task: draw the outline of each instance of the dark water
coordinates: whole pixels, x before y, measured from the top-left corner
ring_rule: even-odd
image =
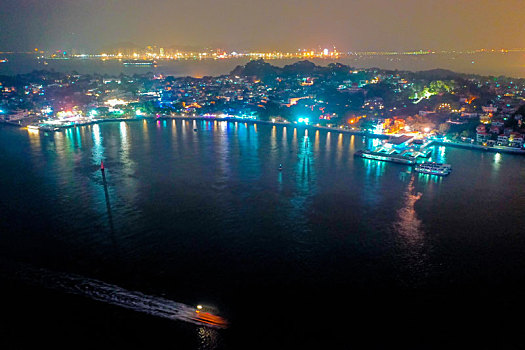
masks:
[[[301,348],[313,344],[321,348],[383,348],[397,344],[412,348],[481,344],[502,349],[522,345],[525,268],[525,157],[436,147],[431,158],[453,164],[453,173],[445,178],[412,174],[406,166],[353,158],[353,152],[375,141],[331,132],[238,123],[170,120],[111,123],[81,127],[54,134],[35,134],[9,127],[0,127],[1,198],[0,203],[0,273],[4,294],[1,317],[0,342],[23,347],[31,342],[60,346],[77,345],[156,348],[166,343],[181,349]],[[163,316],[174,305],[195,305],[201,303],[215,306],[230,322],[230,327],[222,331]],[[106,167],[107,198],[99,166],[101,159]]]
[[[357,68],[366,68],[377,67],[385,69],[418,71],[439,68],[447,69],[462,73],[470,73],[483,75],[506,76],[520,78],[525,78],[525,52],[489,52],[491,53],[459,54],[406,55],[382,56],[349,56],[336,61],[320,59],[310,60],[323,67],[334,62],[339,62]],[[104,61],[83,59],[65,60],[37,60],[33,55],[13,54],[0,54],[0,58],[5,57],[10,61],[6,63],[0,63],[0,74],[11,75],[30,72],[36,69],[42,69],[69,72],[75,71],[85,74],[91,74],[96,73],[113,75],[152,72],[176,76],[216,76],[228,73],[238,65],[246,64],[249,59],[208,60],[160,61],[158,67],[141,67],[125,66],[119,61]],[[281,67],[300,60],[295,58],[294,60],[269,60],[271,64]]]

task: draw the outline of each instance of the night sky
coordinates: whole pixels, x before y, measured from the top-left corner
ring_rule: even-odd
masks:
[[[467,49],[480,48],[525,48],[525,3],[521,0],[285,0],[74,0],[0,0],[0,50],[60,49],[73,48],[96,50],[121,42],[130,42],[140,45],[152,44],[161,46],[182,45],[221,47],[227,49],[278,49],[293,50],[299,48],[336,47],[342,50]]]

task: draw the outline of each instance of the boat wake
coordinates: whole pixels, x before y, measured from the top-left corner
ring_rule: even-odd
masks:
[[[199,312],[192,306],[156,296],[147,295],[137,291],[130,291],[115,285],[77,275],[50,271],[45,269],[24,268],[16,272],[18,278],[28,284],[55,290],[60,292],[82,296],[90,299],[158,317],[167,319],[187,322],[202,326],[221,328],[227,328],[227,321],[220,316]]]

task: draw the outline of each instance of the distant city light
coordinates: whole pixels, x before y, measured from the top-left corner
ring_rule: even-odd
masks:
[[[120,99],[111,99],[103,103],[112,107],[113,107],[117,105],[126,105],[130,102]]]
[[[52,114],[53,110],[52,108],[48,106],[48,107],[43,108],[41,111],[42,115],[43,114],[49,115]]]
[[[60,111],[57,113],[57,117],[60,118],[69,118],[75,116],[75,113],[71,111]]]

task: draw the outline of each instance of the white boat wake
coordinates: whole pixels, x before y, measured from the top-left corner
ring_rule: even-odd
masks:
[[[163,318],[187,322],[198,325],[219,328],[227,328],[227,321],[221,317],[207,313],[199,312],[195,307],[156,296],[147,295],[137,291],[130,291],[115,285],[109,284],[98,280],[86,278],[78,275],[55,272],[44,269],[26,268],[17,271],[17,276],[26,283],[62,292],[86,297],[90,299]]]

